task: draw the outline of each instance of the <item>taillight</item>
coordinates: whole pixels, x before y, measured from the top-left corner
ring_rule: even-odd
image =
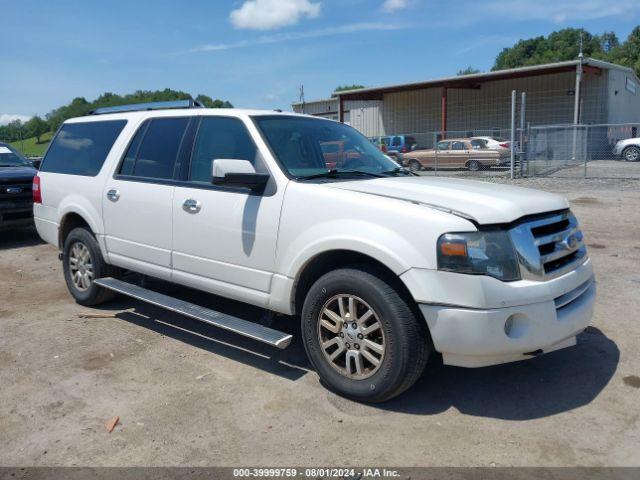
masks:
[[[40,177],[36,175],[33,179],[32,190],[33,203],[42,204],[41,181]]]
[[[401,151],[403,153],[407,153],[407,148],[406,146],[402,146]]]
[[[510,148],[510,143],[506,142],[504,143],[500,143],[500,146],[504,148]]]

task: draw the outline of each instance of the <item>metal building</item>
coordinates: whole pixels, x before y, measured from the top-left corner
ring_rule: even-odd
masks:
[[[526,120],[529,125],[614,124],[640,123],[640,80],[630,68],[590,58],[476,74],[340,92],[334,98],[293,104],[293,110],[343,121],[350,124],[368,136],[411,134],[416,136],[421,144],[428,148],[436,140],[443,137],[481,135],[506,136],[510,128],[511,106],[511,94],[513,90],[526,93]]]

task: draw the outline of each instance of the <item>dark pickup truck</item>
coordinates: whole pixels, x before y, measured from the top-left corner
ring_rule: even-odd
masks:
[[[32,188],[33,178],[37,172],[30,162],[7,144],[0,143],[0,230],[29,226],[33,224],[33,211]]]

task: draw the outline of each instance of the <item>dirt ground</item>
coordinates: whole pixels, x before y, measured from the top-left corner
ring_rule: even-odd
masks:
[[[578,346],[528,361],[474,370],[443,366],[433,359],[418,384],[403,396],[380,406],[359,405],[325,391],[305,359],[296,319],[279,318],[274,326],[294,333],[292,347],[281,352],[144,304],[123,298],[95,311],[74,304],[66,290],[55,248],[41,243],[33,232],[0,233],[0,465],[169,466],[342,466],[346,465],[391,466],[538,466],[640,466],[640,181],[544,178],[516,182],[566,195],[581,221],[598,276],[598,298],[593,326],[580,336]],[[261,312],[181,288],[172,294],[254,319]],[[115,415],[121,418],[113,433],[107,433],[104,423]],[[112,318],[79,318],[83,312],[115,314]]]

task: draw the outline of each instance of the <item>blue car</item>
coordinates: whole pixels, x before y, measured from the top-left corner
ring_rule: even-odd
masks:
[[[389,136],[371,137],[370,140],[377,145],[379,145],[381,141],[386,147],[386,154],[393,158],[400,163],[402,163],[403,155],[416,149],[417,145],[415,137],[407,135],[387,135]]]

